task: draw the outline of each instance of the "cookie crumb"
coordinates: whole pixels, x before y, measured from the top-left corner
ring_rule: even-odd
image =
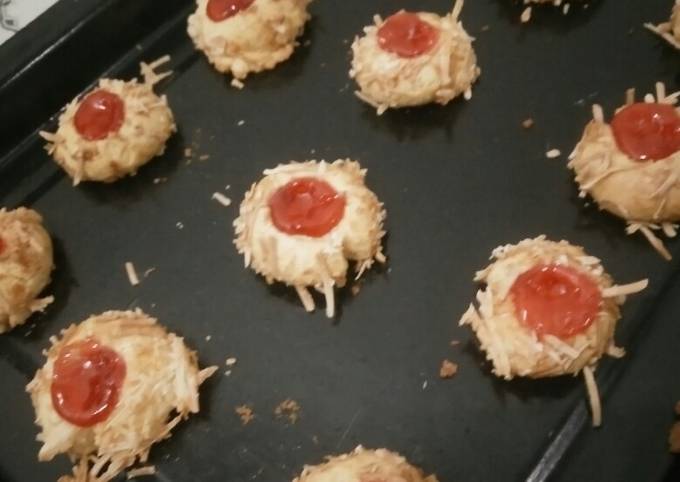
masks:
[[[442,362],[439,373],[440,378],[445,379],[451,378],[457,373],[458,369],[458,364],[454,363],[447,359]]]
[[[236,414],[240,417],[241,421],[244,426],[250,423],[255,417],[255,415],[251,407],[247,405],[240,405],[235,408]]]
[[[283,401],[276,407],[274,412],[277,418],[286,417],[291,424],[296,423],[300,415],[301,407],[295,400],[287,399]]]
[[[532,128],[534,126],[534,122],[533,118],[529,118],[531,117],[524,119],[521,124],[523,128],[528,129]]]

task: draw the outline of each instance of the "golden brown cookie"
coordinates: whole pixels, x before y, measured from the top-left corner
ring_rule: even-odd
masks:
[[[675,236],[676,222],[680,221],[680,150],[665,150],[662,158],[646,159],[634,158],[627,144],[617,136],[617,132],[613,127],[622,114],[627,116],[634,109],[647,107],[634,103],[634,92],[631,88],[627,95],[626,104],[618,109],[611,123],[607,123],[600,105],[593,106],[593,119],[586,127],[583,135],[570,158],[569,167],[574,171],[581,197],[591,196],[601,209],[606,210],[627,221],[629,233],[641,231],[658,251],[668,260],[671,256],[658,238],[653,234],[653,230],[661,230],[668,236]],[[667,111],[680,123],[680,109],[674,108],[679,94],[666,95],[663,84],[658,83],[656,97],[650,94],[645,97],[646,106]],[[643,121],[637,120],[638,130],[642,124],[655,137],[658,133],[655,120]],[[658,151],[661,145],[653,136],[653,142],[648,148]],[[679,146],[680,129],[674,135]],[[642,131],[634,135],[639,139]]]
[[[472,96],[471,87],[480,74],[472,44],[472,38],[468,35],[459,19],[463,4],[462,0],[458,0],[452,12],[443,16],[425,12],[412,13],[401,11],[384,20],[376,15],[373,25],[364,28],[364,35],[355,39],[352,45],[353,56],[350,77],[357,82],[359,89],[356,93],[360,99],[375,107],[379,115],[389,108],[396,108],[436,103],[444,105],[462,93],[467,100]]]
[[[134,175],[140,167],[164,152],[166,140],[177,130],[165,96],[158,96],[153,90],[154,84],[171,73],[155,74],[153,69],[168,61],[170,57],[165,57],[151,64],[140,64],[144,80],[141,84],[135,79],[128,81],[112,79],[101,79],[95,89],[81,98],[74,99],[60,116],[56,133],[40,132],[41,136],[48,141],[46,148],[60,166],[72,177],[74,186],[83,181],[113,182],[127,175]]]
[[[265,176],[248,190],[240,207],[240,216],[234,221],[237,250],[245,256],[245,264],[264,277],[269,284],[277,281],[295,287],[306,309],[311,312],[314,308],[314,302],[307,288],[314,287],[326,297],[326,313],[330,318],[335,314],[334,288],[345,286],[350,262],[355,264],[357,278],[375,262],[385,262],[381,244],[385,211],[375,194],[366,187],[364,180],[366,171],[361,169],[357,162],[346,159],[331,163],[312,161],[286,164],[264,171]]]
[[[311,0],[245,0],[235,1],[213,0],[197,0],[197,9],[188,19],[188,32],[198,50],[203,51],[212,65],[220,72],[232,74],[234,80],[231,85],[242,87],[242,82],[249,74],[271,69],[291,56],[297,44],[296,40],[303,32],[305,23],[311,18],[306,9]]]
[[[613,338],[616,324],[620,317],[619,306],[623,304],[626,295],[638,292],[646,287],[647,280],[621,286],[614,285],[597,258],[590,256],[580,247],[572,245],[565,241],[553,242],[541,236],[534,239],[526,239],[515,245],[500,246],[493,251],[491,264],[476,274],[475,281],[484,285],[476,294],[478,306],[472,304],[459,321],[461,325],[468,325],[473,329],[488,360],[493,364],[493,374],[508,380],[517,377],[542,378],[583,372],[586,379],[592,381],[592,372],[598,360],[605,354],[618,357],[623,355],[623,350],[615,346]],[[599,410],[593,409],[594,420],[599,424]]]
[[[215,371],[216,366],[199,370],[195,353],[187,348],[182,339],[167,331],[152,318],[138,311],[108,311],[63,330],[59,338],[53,337],[51,348],[46,352],[47,360],[27,387],[36,412],[36,422],[42,430],[37,439],[43,444],[39,453],[39,460],[46,461],[63,452],[77,462],[74,468],[75,480],[89,480],[85,474],[99,481],[109,480],[137,462],[145,462],[153,444],[170,436],[172,429],[190,414],[199,412],[198,387]]]

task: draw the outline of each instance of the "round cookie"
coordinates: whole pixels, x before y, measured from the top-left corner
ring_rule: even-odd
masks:
[[[127,175],[134,175],[139,168],[155,157],[163,154],[166,141],[176,129],[173,117],[165,96],[158,96],[153,90],[153,86],[171,73],[155,74],[153,69],[168,61],[168,56],[150,64],[140,64],[144,80],[141,84],[135,79],[128,81],[101,78],[96,89],[82,97],[74,99],[60,116],[56,133],[40,132],[41,136],[48,141],[46,150],[73,180],[74,186],[83,181],[113,182]]]
[[[291,56],[297,44],[296,40],[303,32],[305,23],[311,18],[306,9],[311,0],[197,0],[197,9],[188,19],[188,32],[198,50],[203,51],[212,65],[221,73],[230,73],[233,77],[232,85],[239,88],[243,86],[242,82],[249,74],[271,69]]]
[[[323,293],[326,299],[326,316],[333,317],[335,312],[334,287],[345,286],[350,262],[354,262],[358,277],[373,264],[374,260],[385,262],[381,244],[385,212],[376,195],[364,185],[365,172],[357,162],[346,159],[328,163],[322,161],[294,162],[264,171],[265,176],[248,190],[240,207],[240,216],[234,221],[237,250],[245,256],[245,264],[263,276],[269,284],[277,281],[295,287],[307,311],[314,310],[314,301],[306,288],[311,286]]]
[[[666,22],[656,25],[649,23],[645,23],[644,26],[648,29],[660,36],[677,49],[680,49],[680,0],[676,0],[672,10],[670,20]]]
[[[478,306],[471,305],[460,320],[460,325],[468,325],[473,329],[488,360],[492,363],[494,374],[507,380],[517,377],[539,378],[575,374],[583,371],[590,388],[594,385],[592,373],[597,362],[605,353],[619,358],[624,352],[615,346],[613,338],[616,324],[620,317],[619,306],[624,303],[626,295],[640,291],[647,286],[647,280],[616,287],[596,257],[589,256],[581,247],[571,245],[567,241],[553,242],[541,236],[534,239],[526,239],[515,245],[500,246],[493,251],[491,264],[477,273],[474,279],[485,286],[476,295]],[[595,424],[599,424],[599,409],[593,409]],[[589,391],[593,399],[597,399],[596,392]]]
[[[452,12],[444,16],[426,12],[412,13],[401,11],[384,20],[376,15],[373,25],[364,28],[364,35],[355,39],[352,45],[353,56],[350,77],[357,82],[360,90],[355,93],[360,99],[375,107],[379,115],[389,108],[415,106],[433,103],[444,105],[462,93],[467,100],[472,96],[471,87],[480,74],[472,44],[472,39],[467,33],[458,19],[463,5],[462,0],[458,0]]]
[[[601,107],[597,105],[593,106],[593,119],[586,127],[583,135],[570,158],[569,167],[574,171],[581,197],[591,196],[601,208],[629,222],[628,233],[641,231],[664,257],[670,260],[670,255],[661,242],[651,231],[661,229],[669,236],[675,236],[674,223],[680,221],[680,109],[671,107],[677,102],[678,94],[666,95],[663,85],[658,83],[656,100],[650,93],[645,98],[645,105],[634,104],[634,91],[629,89],[626,104],[618,110],[611,124],[606,122]],[[659,151],[662,146],[658,141],[655,120],[644,121],[648,126],[650,140],[645,147],[657,155],[649,159],[634,157],[626,137],[628,117],[635,115],[633,129],[640,129],[638,115],[632,110],[651,108],[668,113],[678,126],[670,135],[675,137],[675,148],[671,146]],[[642,138],[641,132],[632,132],[633,140]]]
[[[374,481],[415,482],[438,482],[435,475],[424,476],[421,470],[409,464],[404,457],[385,449],[369,450],[359,446],[355,450],[347,454],[328,458],[325,463],[314,466],[306,466],[301,475],[293,480],[293,482],[370,482]]]
[[[215,371],[216,366],[199,370],[195,354],[186,347],[182,339],[168,332],[154,319],[138,311],[108,311],[63,330],[59,339],[53,337],[51,348],[46,352],[47,360],[27,387],[36,412],[36,422],[42,430],[37,439],[43,443],[38,459],[46,462],[62,452],[78,462],[74,469],[75,480],[90,480],[85,474],[98,480],[109,480],[138,461],[145,462],[153,444],[170,436],[171,430],[191,413],[199,412],[198,386]]]
[[[0,209],[0,334],[24,323],[35,311],[42,311],[54,300],[52,296],[38,299],[37,297],[50,281],[50,274],[53,268],[53,252],[51,238],[42,224],[42,217],[34,210],[21,207],[11,211]]]

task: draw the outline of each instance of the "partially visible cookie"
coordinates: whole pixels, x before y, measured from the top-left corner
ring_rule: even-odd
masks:
[[[249,74],[271,69],[291,56],[297,44],[296,40],[303,32],[305,23],[311,18],[306,9],[311,0],[197,0],[197,9],[188,19],[188,32],[198,50],[203,51],[209,61],[219,72],[228,73],[233,76],[232,86],[243,87],[242,82]]]
[[[405,458],[386,449],[371,450],[358,446],[355,450],[347,454],[328,458],[327,462],[313,466],[305,466],[301,475],[293,480],[293,482],[438,482],[437,477],[433,475],[425,476],[421,470],[408,463]]]
[[[569,168],[573,169],[582,197],[591,196],[601,209],[606,210],[627,221],[629,233],[641,231],[664,257],[670,260],[670,254],[651,231],[661,230],[670,237],[675,235],[676,223],[680,221],[680,108],[675,107],[680,93],[667,95],[663,84],[658,82],[656,96],[648,93],[643,102],[635,102],[633,89],[628,91],[625,105],[618,109],[611,120],[607,122],[600,106],[593,106],[593,119],[586,127],[582,137],[570,157]]]
[[[53,268],[53,252],[51,238],[43,226],[41,216],[34,210],[21,207],[13,210],[0,209],[0,333],[7,331],[25,322],[33,312],[44,310],[53,300],[52,296],[37,298],[50,281],[50,275]]]
[[[655,25],[651,23],[645,23],[644,25],[646,28],[660,36],[675,48],[680,50],[680,0],[676,0],[671,12],[671,16],[669,21]]]

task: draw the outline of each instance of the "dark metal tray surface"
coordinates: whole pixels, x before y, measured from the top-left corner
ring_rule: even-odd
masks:
[[[318,1],[311,5],[313,18],[294,57],[276,70],[251,77],[242,92],[234,89],[193,48],[184,28],[193,5],[187,1],[149,2],[63,0],[0,49],[0,118],[0,205],[28,205],[42,212],[56,243],[56,269],[49,290],[58,299],[45,314],[0,339],[0,413],[4,414],[0,455],[0,479],[10,481],[52,481],[69,470],[66,458],[38,464],[32,407],[23,387],[42,363],[49,337],[69,324],[106,309],[140,307],[155,316],[199,351],[202,364],[223,364],[228,355],[239,358],[231,376],[217,375],[202,390],[202,411],[151,451],[159,481],[286,481],[327,454],[347,451],[359,444],[390,447],[443,481],[586,480],[629,481],[680,480],[665,443],[674,403],[680,396],[676,367],[680,364],[677,273],[680,245],[668,243],[677,259],[667,264],[639,237],[625,236],[622,223],[579,200],[564,158],[546,160],[545,151],[555,147],[567,154],[579,138],[594,101],[611,113],[631,85],[646,93],[660,79],[673,91],[680,87],[678,55],[641,27],[642,21],[666,19],[671,1],[610,0],[593,2],[564,16],[559,9],[536,9],[531,24],[519,25],[521,7],[504,0],[468,0],[461,18],[475,41],[482,75],[470,102],[390,112],[380,117],[353,97],[348,71],[350,42],[375,13],[388,14],[400,8],[445,12],[452,4],[447,0],[342,2]],[[650,289],[628,301],[616,338],[629,352],[623,361],[603,361],[597,373],[604,401],[604,427],[591,429],[580,378],[502,382],[491,375],[468,330],[455,324],[474,294],[473,273],[486,264],[492,247],[542,233],[583,245],[622,283],[650,277]],[[330,323],[321,311],[306,315],[290,290],[269,286],[246,269],[232,245],[232,226],[242,194],[264,169],[292,159],[334,159],[357,158],[368,171],[368,183],[388,209],[387,269],[369,274],[358,296],[342,293],[338,319]],[[174,75],[162,84],[180,127],[164,154],[131,178],[109,185],[85,184],[75,188],[44,152],[36,130],[55,127],[57,110],[103,75],[130,78],[141,60],[150,60],[171,53]],[[288,397],[302,405],[301,419],[293,426],[275,418],[274,407]],[[156,268],[138,287],[129,286],[122,264],[129,259],[141,270]],[[440,381],[437,372],[443,357],[460,363],[455,379]],[[256,419],[243,427],[233,407],[252,404]],[[210,199],[227,185],[234,204],[226,209]],[[535,119],[532,130],[521,129],[522,119]]]

